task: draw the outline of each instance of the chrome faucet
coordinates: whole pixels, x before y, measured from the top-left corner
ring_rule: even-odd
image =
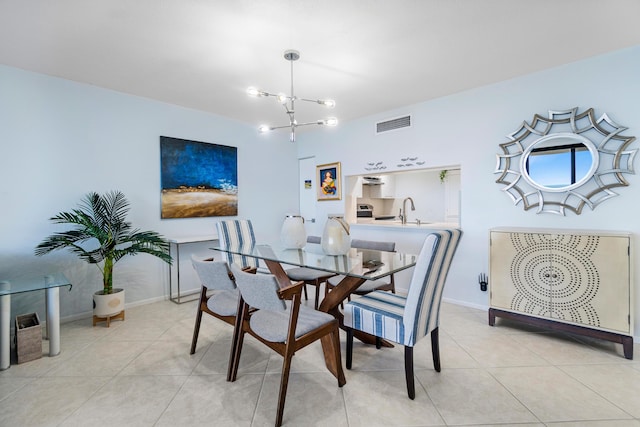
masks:
[[[411,210],[415,212],[415,207],[413,199],[410,197],[408,197],[403,200],[401,215],[400,214],[402,224],[406,224],[407,220],[406,204],[407,200],[411,202]]]

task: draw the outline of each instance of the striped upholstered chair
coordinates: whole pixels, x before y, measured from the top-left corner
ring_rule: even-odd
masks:
[[[250,220],[226,220],[217,222],[216,225],[219,242],[219,246],[223,249],[232,248],[240,249],[241,248],[249,248],[256,243],[255,235],[252,224]],[[229,265],[234,264],[244,269],[249,268],[258,269],[258,260],[255,258],[229,253],[223,253]]]
[[[439,339],[438,335],[440,307],[445,280],[462,232],[458,228],[433,232],[428,235],[419,254],[410,284],[407,297],[382,291],[373,291],[344,305],[344,325],[347,331],[347,369],[351,369],[353,346],[353,331],[358,330],[403,345],[405,354],[405,373],[409,399],[415,399],[413,359],[413,348],[417,341],[430,333],[434,368],[438,373],[440,369]]]

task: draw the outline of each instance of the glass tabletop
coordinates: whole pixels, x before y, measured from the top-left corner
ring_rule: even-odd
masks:
[[[22,276],[9,280],[4,280],[0,277],[0,295],[8,295],[21,293],[65,286],[72,286],[68,279],[61,273],[54,273],[52,274],[42,275]]]
[[[252,246],[222,248],[218,246],[212,247],[213,250],[253,257],[264,260],[302,267],[306,267],[327,272],[375,280],[414,266],[417,259],[416,255],[403,253],[351,248],[347,254],[335,256],[324,254],[320,245],[308,244],[302,249],[285,249],[278,245],[259,244]]]

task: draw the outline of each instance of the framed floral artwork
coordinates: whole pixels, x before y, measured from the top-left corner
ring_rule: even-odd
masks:
[[[340,168],[340,162],[325,164],[316,166],[317,192],[317,201],[334,200],[341,200],[342,185],[341,184],[342,180]]]

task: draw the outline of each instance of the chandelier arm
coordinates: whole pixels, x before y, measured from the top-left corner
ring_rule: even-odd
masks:
[[[324,102],[324,100],[317,99],[313,100],[315,99],[296,98],[299,100],[314,103],[323,104]]]
[[[291,128],[291,124],[287,124],[289,125],[285,125],[279,126],[269,127],[269,130],[273,130],[284,129],[289,129]],[[299,126],[297,125],[296,125],[294,126]]]
[[[287,114],[292,114],[294,113],[293,109],[289,109],[289,106],[285,103],[283,104],[282,105],[285,110]],[[293,104],[293,101],[292,102]]]
[[[321,120],[317,120],[317,121],[302,123],[297,123],[296,125],[297,127],[311,125],[324,125],[325,123]]]

